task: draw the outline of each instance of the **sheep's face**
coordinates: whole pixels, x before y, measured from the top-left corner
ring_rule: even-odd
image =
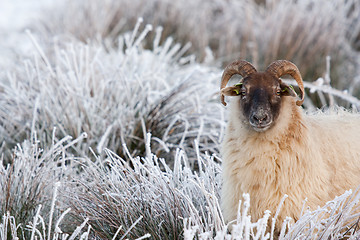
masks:
[[[250,128],[258,132],[262,132],[267,130],[275,124],[280,112],[280,110],[282,103],[282,98],[285,96],[296,96],[296,94],[291,87],[281,81],[280,79],[268,74],[262,73],[254,73],[244,78],[239,84],[223,89],[224,95],[237,96],[240,98],[240,113],[244,116],[240,116]]]

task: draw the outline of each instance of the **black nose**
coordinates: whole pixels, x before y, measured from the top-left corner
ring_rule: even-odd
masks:
[[[253,114],[252,119],[254,123],[256,123],[260,124],[266,122],[269,117],[268,118],[268,114],[264,113],[259,113],[261,114]]]
[[[252,114],[250,118],[250,124],[254,126],[261,127],[266,126],[271,123],[271,118],[267,112],[265,111],[257,111]]]

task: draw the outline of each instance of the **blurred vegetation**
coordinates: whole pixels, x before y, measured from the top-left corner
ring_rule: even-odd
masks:
[[[115,44],[118,35],[131,30],[139,17],[143,17],[145,23],[163,27],[162,43],[169,35],[184,45],[190,41],[191,47],[188,52],[197,56],[198,60],[212,63],[218,66],[222,66],[236,59],[247,59],[260,69],[263,69],[274,60],[285,59],[292,61],[298,66],[305,80],[312,81],[324,76],[326,64],[326,56],[331,56],[331,72],[332,86],[341,89],[346,89],[354,86],[354,78],[359,75],[360,17],[360,2],[352,0],[347,1],[307,0],[302,1],[290,0],[259,0],[255,1],[249,0],[174,1],[166,0],[150,0],[145,3],[140,0],[112,0],[102,1],[98,0],[84,1],[79,0],[67,2],[68,10],[55,14],[43,24],[43,29],[51,35],[60,33],[66,35],[73,36],[85,42],[98,36],[114,39]],[[153,42],[151,38],[143,43],[148,48],[152,48]]]

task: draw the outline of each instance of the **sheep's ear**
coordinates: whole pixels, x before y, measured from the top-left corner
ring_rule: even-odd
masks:
[[[221,90],[221,94],[225,95],[226,96],[236,96],[240,95],[242,84],[243,83],[239,83],[233,86],[224,88]]]
[[[281,95],[286,96],[291,96],[296,97],[297,95],[293,87],[292,86],[285,83],[280,80]]]

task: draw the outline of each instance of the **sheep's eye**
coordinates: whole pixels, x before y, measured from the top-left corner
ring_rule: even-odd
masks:
[[[276,95],[279,96],[281,95],[281,90],[277,90]]]
[[[246,96],[246,91],[244,90],[241,91],[241,96]]]

